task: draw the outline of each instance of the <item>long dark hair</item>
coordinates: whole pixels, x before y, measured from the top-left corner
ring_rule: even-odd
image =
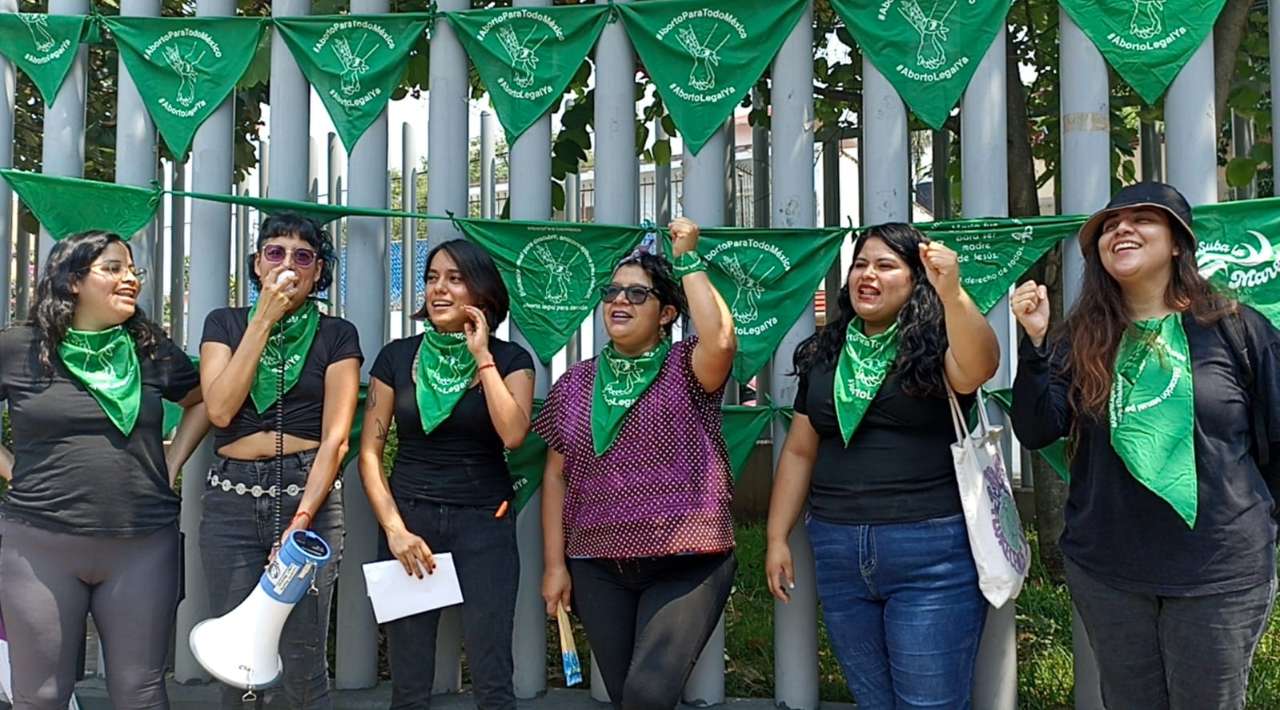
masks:
[[[1072,349],[1068,366],[1071,371],[1071,404],[1079,422],[1083,418],[1098,421],[1104,419],[1111,391],[1114,363],[1121,339],[1132,322],[1120,285],[1106,270],[1101,262],[1099,247],[1100,239],[1094,239],[1085,254],[1084,276],[1079,298],[1063,324]],[[1195,257],[1196,249],[1193,237],[1173,220],[1169,220],[1171,233],[1178,252],[1173,258],[1172,274],[1164,295],[1165,305],[1178,312],[1190,312],[1201,325],[1211,325],[1237,310],[1236,302],[1218,292],[1198,271]]]
[[[311,219],[290,210],[269,215],[262,223],[259,230],[255,252],[246,256],[247,274],[256,289],[261,290],[262,284],[255,268],[255,259],[267,241],[273,238],[295,236],[305,241],[316,252],[316,256],[320,261],[321,269],[314,283],[312,293],[316,293],[326,290],[333,282],[333,272],[337,259],[332,238],[322,225]]]
[[[904,261],[910,270],[913,284],[912,293],[898,312],[899,338],[898,356],[893,366],[905,394],[914,397],[945,397],[947,392],[944,376],[944,358],[948,345],[942,303],[927,278],[919,253],[920,244],[929,242],[926,236],[910,225],[902,223],[887,223],[866,229],[856,243],[853,258],[857,259],[869,239],[877,238]],[[850,296],[850,286],[847,279],[836,300],[836,318],[797,346],[793,359],[793,374],[808,372],[814,365],[834,363],[845,343],[847,331],[856,315]]]
[[[642,269],[650,278],[654,295],[658,299],[660,307],[671,306],[675,308],[678,316],[662,326],[665,333],[669,338],[676,320],[689,316],[687,299],[679,280],[675,277],[673,265],[664,257],[642,249],[638,249],[618,263],[614,270],[615,276],[619,269],[628,266],[636,266]]]
[[[508,290],[493,259],[483,248],[463,239],[453,239],[439,244],[430,250],[423,266],[423,277],[424,283],[434,257],[441,251],[446,252],[456,264],[462,278],[477,307],[484,312],[489,327],[492,331],[507,317],[510,302]],[[423,306],[411,316],[416,319],[428,318],[428,299],[424,297]]]
[[[86,276],[92,264],[111,243],[122,243],[132,256],[130,245],[117,234],[103,231],[88,231],[69,236],[56,243],[50,253],[37,285],[35,298],[28,315],[29,320],[39,333],[39,359],[47,375],[53,375],[53,357],[71,325],[74,317],[77,297],[72,288]],[[149,357],[155,353],[158,344],[164,336],[160,328],[147,318],[142,308],[136,307],[133,315],[122,324],[136,342],[140,357]]]

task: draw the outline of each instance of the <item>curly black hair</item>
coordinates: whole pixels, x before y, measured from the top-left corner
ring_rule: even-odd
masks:
[[[930,240],[908,223],[888,223],[868,228],[859,238],[854,251],[854,261],[870,239],[878,239],[903,260],[910,270],[913,284],[911,295],[901,308],[896,319],[899,326],[899,349],[893,370],[899,377],[903,391],[910,397],[946,397],[944,358],[948,346],[942,302],[926,277],[924,266],[919,255],[919,246]],[[856,316],[851,300],[848,279],[836,299],[836,318],[798,345],[793,356],[793,375],[807,372],[816,365],[834,363],[845,343],[847,329]]]
[[[689,313],[687,299],[679,280],[675,277],[673,265],[664,257],[639,248],[617,264],[613,273],[626,266],[638,266],[647,274],[652,282],[652,287],[661,307],[672,306],[677,310],[677,318],[663,325],[666,336],[670,336],[676,320],[688,317]]]
[[[337,257],[332,238],[325,228],[314,220],[292,211],[283,211],[268,216],[262,223],[259,229],[256,249],[253,253],[246,256],[247,273],[255,288],[261,290],[262,286],[261,281],[255,270],[255,261],[264,244],[272,238],[295,236],[307,242],[315,251],[321,267],[313,286],[312,294],[326,290],[332,283]]]
[[[39,335],[39,360],[47,376],[54,374],[53,359],[74,318],[77,296],[72,289],[74,285],[84,278],[95,261],[111,243],[121,243],[133,255],[129,244],[117,234],[96,230],[71,235],[57,242],[51,251],[36,287],[35,299],[30,308],[28,319]],[[138,307],[130,317],[122,324],[134,339],[140,357],[149,357],[155,353],[159,342],[165,337],[162,330],[147,318],[142,308]]]

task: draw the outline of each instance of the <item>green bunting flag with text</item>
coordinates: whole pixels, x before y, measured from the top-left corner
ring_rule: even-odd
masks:
[[[607,284],[617,263],[640,244],[645,232],[644,228],[579,223],[457,220],[457,224],[467,237],[488,251],[495,261],[510,292],[512,318],[543,363],[548,363],[592,313],[600,298],[600,289]]]
[[[122,59],[157,129],[174,156],[185,156],[197,129],[231,94],[239,80],[253,60],[266,21],[259,18],[231,17],[169,18],[109,17],[103,20],[114,37]]]
[[[606,4],[538,8],[528,7],[465,11],[446,14],[485,85],[498,118],[504,127],[508,144],[512,144],[529,127],[560,101],[566,88],[592,48],[608,20],[610,9]]]
[[[762,229],[708,228],[701,231],[698,248],[708,267],[708,276],[731,310],[739,343],[732,376],[739,382],[747,382],[764,366],[790,328],[807,308],[812,308],[814,294],[838,254],[846,229]]]
[[[1212,30],[1226,0],[1061,0],[1061,6],[1083,33],[1090,39],[1120,76],[1132,87],[1147,104],[1154,105]]]
[[[939,241],[957,252],[962,284],[975,303],[984,314],[990,311],[1026,271],[1058,242],[1075,235],[1081,225],[1080,217],[1034,217],[1025,218],[958,220],[914,225],[931,239]]]
[[[351,151],[360,137],[383,111],[406,70],[409,56],[429,24],[430,16],[425,13],[396,13],[383,15],[349,15],[338,17],[302,17],[276,18],[273,23],[304,74],[324,104],[347,151]]]
[[[32,80],[46,105],[51,104],[77,56],[86,20],[84,15],[52,15],[41,13],[0,13],[0,53],[13,62]]]
[[[1194,209],[1192,226],[1198,238],[1197,265],[1200,273],[1233,297],[1255,308],[1280,329],[1280,197],[1203,206]]]
[[[638,55],[690,151],[696,154],[709,138],[719,129],[766,69],[804,12],[805,0],[740,0],[709,5],[705,0],[650,0],[642,2],[615,5]]]
[[[750,456],[766,427],[774,420],[775,409],[768,406],[723,405],[722,409],[723,419],[722,426],[723,436],[729,457],[734,480],[739,480]]]
[[[913,112],[934,129],[940,128],[960,98],[993,40],[1004,24],[1011,0],[830,0],[833,6],[867,58],[890,83]]]
[[[76,233],[91,230],[103,230],[113,232],[127,239],[145,227],[153,218],[160,202],[161,192],[159,188],[146,188],[13,170],[0,170],[1,174],[39,221],[56,240]]]

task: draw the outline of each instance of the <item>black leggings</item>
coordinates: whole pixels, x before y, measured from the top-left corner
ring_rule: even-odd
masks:
[[[732,552],[707,555],[672,556],[629,560],[572,559],[568,561],[573,587],[573,606],[583,625],[613,704],[626,710],[669,709],[678,705],[682,691],[701,652],[716,625],[730,593],[737,565]]]
[[[113,707],[119,710],[166,709],[169,705],[164,683],[167,655],[172,637],[179,587],[179,537],[176,527],[167,527],[148,535],[133,537],[97,537],[54,532],[14,522],[4,522],[0,561],[0,606],[4,611],[11,658],[15,710],[66,710],[74,688],[78,653],[83,646],[87,613],[92,613],[105,653],[108,689]]]

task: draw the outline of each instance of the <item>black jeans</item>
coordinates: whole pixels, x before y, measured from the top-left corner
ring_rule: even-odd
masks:
[[[476,705],[483,710],[512,710],[516,707],[513,685],[512,633],[519,572],[514,512],[495,519],[495,507],[456,506],[397,496],[396,505],[408,530],[424,539],[434,553],[451,552],[463,596],[462,617],[465,646]],[[393,621],[385,624],[392,681],[391,708],[421,710],[430,708],[435,669],[436,636],[441,611],[435,610]],[[384,531],[379,533],[379,560],[392,559]]]
[[[1089,635],[1090,644],[1097,659],[1104,703],[1109,710],[1230,710],[1243,708],[1252,655],[1267,625],[1276,590],[1276,578],[1255,587],[1228,593],[1187,597],[1165,597],[1122,591],[1100,581],[1067,559],[1066,572],[1071,595]]]
[[[273,546],[294,515],[315,456],[315,450],[285,456],[283,486],[296,485],[300,493],[280,497],[280,530],[276,529],[275,500],[265,494],[257,498],[207,486],[203,495],[204,510],[200,528],[202,558],[208,587],[211,616],[221,616],[240,604],[258,583]],[[329,544],[333,556],[319,572],[314,583],[319,594],[306,594],[290,613],[279,640],[284,673],[281,682],[289,708],[327,710],[333,706],[330,694],[326,651],[331,599],[340,564],[344,538],[342,498],[340,490],[332,490],[318,510],[309,528]],[[212,473],[234,485],[242,483],[250,490],[255,484],[267,488],[276,484],[275,459],[247,461],[220,458]],[[243,690],[223,685],[222,707],[240,707]]]
[[[730,593],[737,565],[733,552],[717,554],[672,556],[623,560],[597,559],[569,559],[568,564],[572,582],[573,607],[583,624],[613,705],[628,709],[671,709],[679,704],[682,690],[720,617]]]

